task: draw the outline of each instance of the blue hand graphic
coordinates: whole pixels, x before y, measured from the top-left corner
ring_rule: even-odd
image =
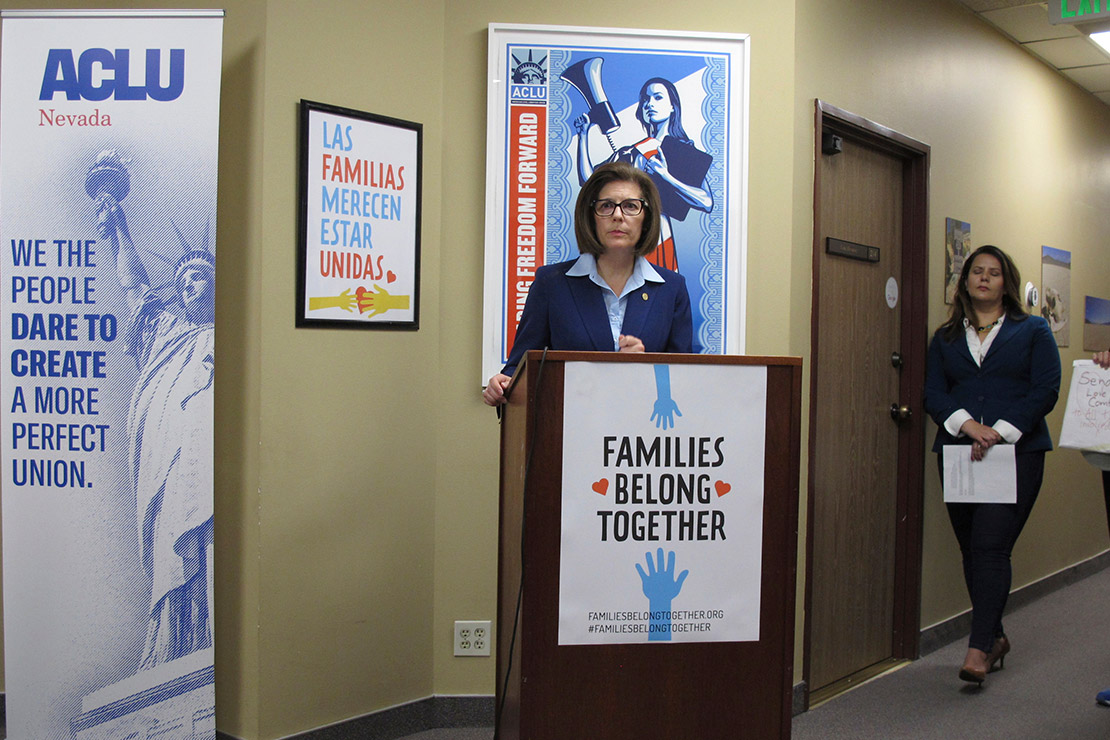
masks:
[[[650,420],[655,421],[657,428],[667,429],[675,426],[674,417],[676,413],[679,418],[683,415],[671,397],[669,365],[654,365],[657,391],[657,397]]]
[[[671,637],[671,602],[678,595],[689,572],[685,569],[675,579],[675,551],[670,551],[664,567],[664,553],[662,548],[658,548],[656,553],[657,565],[653,563],[651,553],[646,553],[647,572],[637,563],[636,568],[642,580],[643,593],[649,599],[649,641],[669,641]]]

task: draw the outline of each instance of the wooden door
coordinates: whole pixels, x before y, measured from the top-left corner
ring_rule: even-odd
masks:
[[[920,582],[920,548],[910,544],[919,541],[922,450],[914,451],[909,438],[921,439],[920,381],[924,362],[922,332],[906,319],[924,315],[924,275],[915,268],[924,255],[924,237],[912,236],[913,269],[904,262],[904,246],[915,229],[923,230],[924,191],[910,186],[915,170],[905,152],[824,121],[825,144],[816,161],[814,319],[810,449],[810,551],[808,576],[807,685],[810,692],[851,684],[854,679],[871,675],[895,658],[915,656],[919,597],[907,587]],[[911,514],[916,519],[916,531],[907,525]]]

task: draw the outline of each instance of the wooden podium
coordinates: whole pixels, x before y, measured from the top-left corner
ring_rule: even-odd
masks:
[[[789,738],[791,728],[799,479],[801,358],[731,356],[530,351],[514,378],[502,418],[501,439],[496,738],[500,740],[563,740],[593,738],[608,740],[719,740]],[[765,366],[767,382],[760,594],[758,641],[648,644],[559,645],[559,618],[565,364],[570,362],[732,365]]]

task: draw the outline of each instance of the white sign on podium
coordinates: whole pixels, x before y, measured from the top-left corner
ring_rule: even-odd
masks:
[[[760,588],[767,379],[765,366],[571,362],[565,370],[559,644],[755,641],[759,639]]]

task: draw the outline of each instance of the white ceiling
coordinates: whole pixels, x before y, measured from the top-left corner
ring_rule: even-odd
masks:
[[[1051,25],[1048,19],[1047,3],[1024,0],[957,0],[963,5],[1036,57],[1100,99],[1110,106],[1110,56],[1085,35],[1094,30],[1106,30],[1105,25]]]

